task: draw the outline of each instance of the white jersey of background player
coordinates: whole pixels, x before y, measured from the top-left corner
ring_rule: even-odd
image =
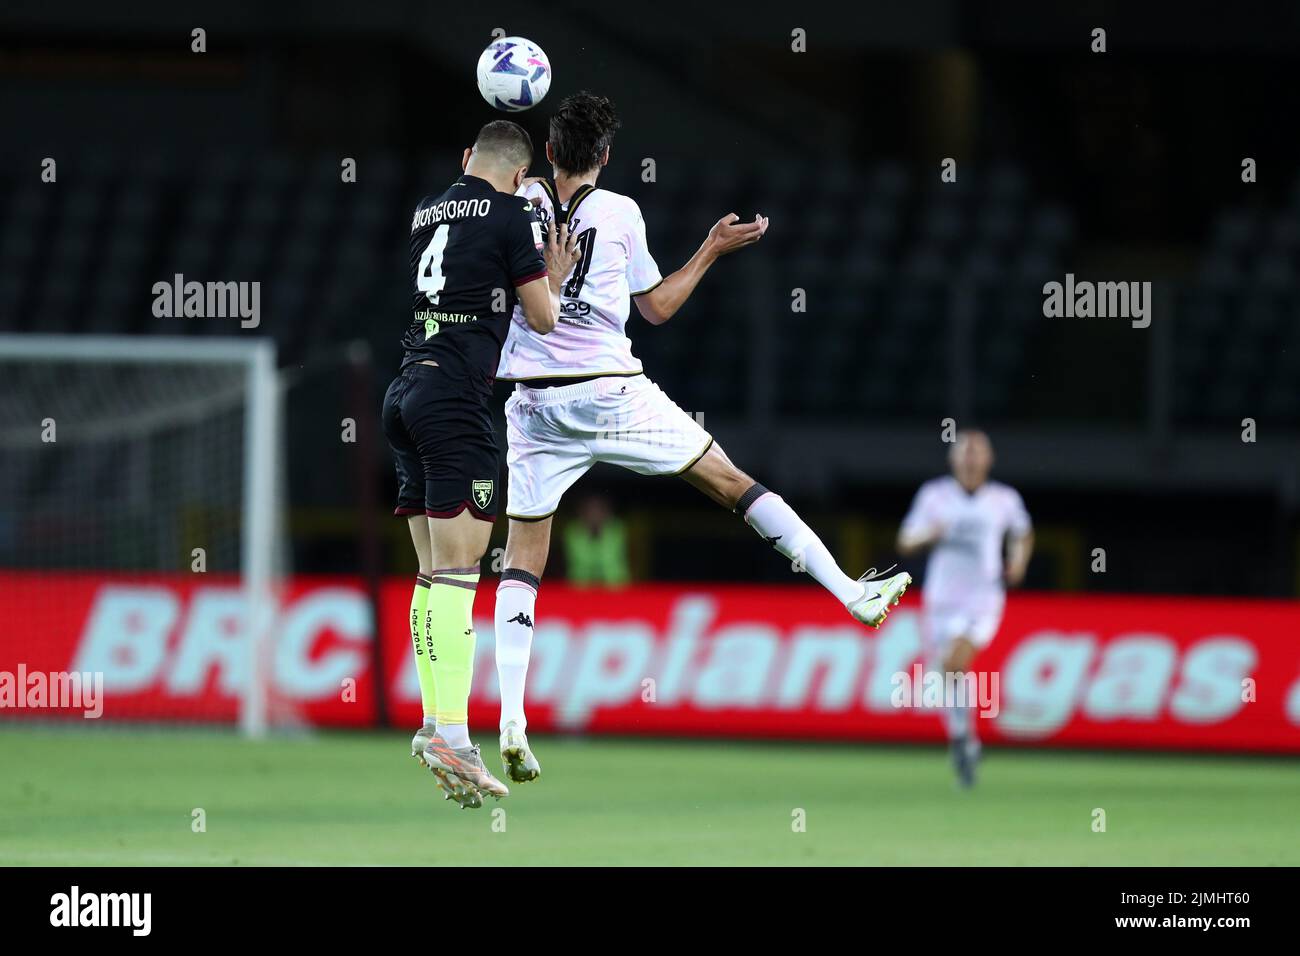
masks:
[[[631,299],[646,320],[657,326],[671,319],[718,257],[761,240],[769,222],[762,216],[743,224],[733,213],[716,222],[700,248],[682,268],[663,278],[649,252],[640,211],[632,199],[595,187],[619,122],[608,99],[582,92],[565,100],[551,118],[546,153],[555,173],[555,182],[531,181],[526,194],[538,200],[544,216],[568,226],[581,256],[562,286],[560,316],[555,330],[544,338],[534,335],[516,314],[501,357],[497,378],[519,382],[506,405],[509,478],[507,505],[510,529],[495,614],[496,654],[501,693],[501,754],[508,776],[519,783],[536,778],[540,769],[526,742],[523,698],[538,587],[548,557],[552,518],[565,491],[596,462],[611,462],[645,475],[680,475],[715,501],[737,513],[782,554],[824,586],[858,621],[878,627],[912,578],[905,573],[877,580],[874,569],[858,581],[842,572],[822,542],[783,500],[736,467],[702,427],[645,377],[624,332]]]
[[[1005,586],[1021,584],[1032,549],[1032,526],[1020,494],[1007,485],[987,479],[993,460],[992,444],[982,431],[961,431],[950,453],[951,475],[926,481],[918,492],[899,530],[898,551],[905,556],[930,548],[923,585],[922,638],[928,663],[952,675],[967,672],[979,650],[988,645],[998,630],[1005,601]],[[972,717],[974,704],[968,700],[964,706],[949,706],[945,715],[954,761],[961,783],[970,786],[980,751]]]

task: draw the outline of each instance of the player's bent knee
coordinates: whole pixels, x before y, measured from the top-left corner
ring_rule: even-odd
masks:
[[[479,568],[485,551],[476,549],[469,549],[463,550],[449,549],[436,553],[433,563],[435,570],[454,568]]]
[[[715,443],[701,459],[684,474],[686,478],[720,504],[733,510],[747,490],[756,484],[754,480],[734,465],[719,446]]]
[[[478,567],[487,549],[493,523],[477,518],[467,510],[451,518],[429,518],[434,568],[465,567]]]

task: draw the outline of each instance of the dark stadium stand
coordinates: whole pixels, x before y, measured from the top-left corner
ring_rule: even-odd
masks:
[[[924,183],[899,163],[878,162],[855,176],[841,170],[807,186],[797,167],[773,164],[765,180],[725,176],[626,187],[644,206],[651,243],[665,273],[689,255],[711,222],[695,214],[694,199],[708,194],[710,210],[760,208],[775,224],[764,244],[768,259],[759,270],[720,268],[703,283],[684,314],[690,334],[629,324],[641,356],[663,385],[720,415],[745,416],[755,367],[746,357],[755,337],[774,330],[774,414],[795,419],[842,415],[847,402],[867,416],[934,417],[949,398],[952,323],[964,321],[976,372],[975,413],[986,421],[1035,420],[1052,411],[1023,399],[1037,339],[1044,328],[1041,285],[1067,271],[1076,238],[1071,212],[1036,195],[1024,171],[1011,164],[964,170],[958,183]],[[230,334],[223,322],[154,317],[149,289],[175,275],[262,280],[263,333],[275,337],[285,365],[349,339],[367,338],[381,357],[394,351],[391,320],[405,308],[405,214],[414,199],[456,166],[451,153],[410,164],[388,155],[358,156],[359,182],[340,183],[338,157],[255,156],[245,151],[219,151],[195,165],[161,153],[138,157],[101,152],[62,167],[59,190],[28,180],[0,182],[0,327],[12,331],[76,331],[181,334]],[[1287,210],[1269,216],[1245,207],[1222,210],[1207,238],[1196,270],[1174,295],[1172,420],[1187,426],[1231,423],[1247,405],[1275,419],[1300,425],[1300,300],[1295,261],[1300,247],[1300,180]],[[868,341],[879,361],[864,376],[860,348]],[[754,301],[764,302],[773,325],[753,321]],[[806,312],[788,312],[794,289],[803,289]],[[757,298],[743,286],[758,281]]]

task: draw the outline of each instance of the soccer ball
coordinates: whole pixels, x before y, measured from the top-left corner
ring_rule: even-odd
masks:
[[[477,79],[479,92],[489,104],[502,111],[513,112],[527,110],[541,101],[548,91],[551,80],[551,68],[545,53],[534,43],[522,37],[503,37],[491,43],[482,53],[477,63]]]

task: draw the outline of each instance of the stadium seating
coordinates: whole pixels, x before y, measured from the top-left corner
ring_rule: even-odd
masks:
[[[1297,255],[1300,251],[1300,177],[1286,209],[1267,213],[1249,208],[1224,209],[1211,228],[1194,280],[1181,289],[1176,313],[1174,418],[1177,423],[1193,426],[1238,424],[1246,408],[1253,416],[1293,426],[1300,425],[1300,285],[1296,276]]]
[[[1037,196],[1026,174],[1013,163],[964,168],[958,183],[920,182],[914,170],[886,160],[861,169],[837,168],[810,183],[799,167],[778,161],[739,178],[722,168],[653,184],[609,179],[643,202],[652,249],[666,272],[695,250],[717,211],[761,211],[773,220],[762,259],[738,257],[701,285],[678,326],[666,332],[632,321],[630,331],[647,368],[680,401],[719,416],[745,416],[761,374],[773,414],[791,419],[842,416],[849,406],[868,416],[930,417],[952,407],[952,328],[961,321],[974,363],[973,412],[984,420],[1017,420],[1054,414],[1026,393],[1043,343],[1042,284],[1070,269],[1076,234],[1070,212]],[[341,183],[338,157],[259,156],[220,150],[195,163],[163,154],[137,157],[99,153],[61,169],[59,189],[32,182],[0,181],[0,329],[233,335],[239,320],[154,317],[151,285],[174,277],[262,281],[262,333],[276,337],[285,364],[357,338],[369,339],[382,362],[396,357],[396,322],[408,306],[405,216],[416,200],[456,166],[451,154],[404,161],[392,155],[357,156],[357,183]],[[1248,208],[1223,210],[1208,233],[1195,274],[1175,288],[1172,381],[1173,421],[1198,426],[1236,420],[1243,405],[1291,424],[1300,423],[1300,305],[1295,261],[1300,248],[1300,179],[1287,209],[1270,215]],[[879,359],[864,376],[859,353],[868,346]],[[806,312],[790,311],[795,289],[803,290]],[[755,342],[766,334],[770,345],[755,358]]]

